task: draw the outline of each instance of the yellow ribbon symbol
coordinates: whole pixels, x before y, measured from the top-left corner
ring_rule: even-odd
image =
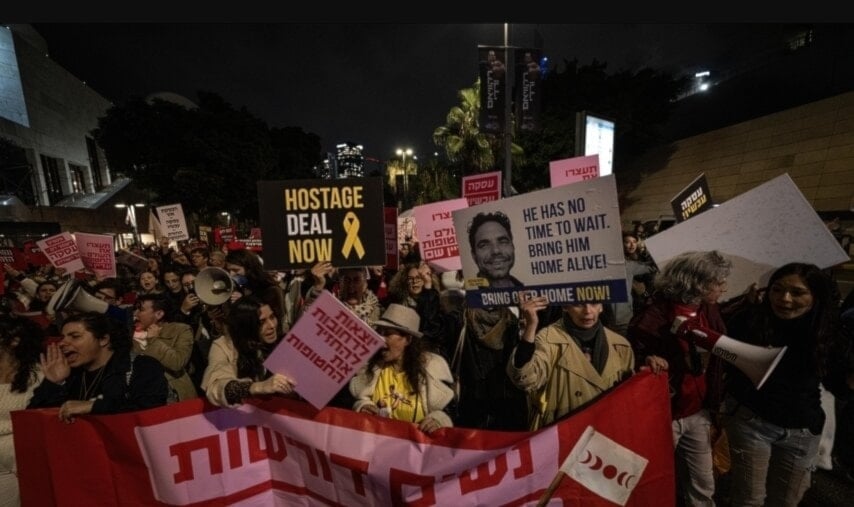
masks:
[[[346,213],[343,224],[344,229],[347,234],[342,250],[342,255],[346,258],[348,258],[351,250],[354,249],[360,259],[365,256],[365,251],[361,242],[358,236],[360,222],[356,214],[353,211]]]

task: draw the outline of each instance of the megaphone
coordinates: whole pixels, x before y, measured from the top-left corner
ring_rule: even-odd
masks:
[[[234,282],[227,271],[218,267],[206,267],[199,272],[194,281],[196,295],[205,304],[211,306],[216,306],[224,303],[229,300],[234,289]]]
[[[81,312],[87,312],[106,313],[109,307],[109,304],[86,291],[79,280],[70,280],[61,286],[53,295],[46,306],[45,311],[50,315],[54,315],[58,312],[65,310],[73,310]]]
[[[699,324],[697,320],[682,316],[676,316],[670,331],[675,334],[685,336],[698,346],[725,360],[738,368],[752,381],[756,389],[760,389],[776,367],[786,351],[788,347],[763,347],[749,344],[736,340]]]

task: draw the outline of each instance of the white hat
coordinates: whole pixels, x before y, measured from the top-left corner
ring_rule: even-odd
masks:
[[[395,329],[417,338],[421,338],[424,335],[418,330],[420,325],[420,318],[416,311],[408,307],[398,304],[390,304],[386,310],[378,320],[373,323],[375,327]]]

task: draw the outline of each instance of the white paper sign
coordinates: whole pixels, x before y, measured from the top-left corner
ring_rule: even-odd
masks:
[[[826,268],[846,261],[850,259],[787,173],[783,174],[718,206],[646,239],[645,244],[660,269],[672,258],[684,252],[717,250],[734,264],[728,280],[728,291],[722,298],[722,302],[741,295],[755,282],[764,287],[774,270],[790,262],[802,262],[815,264],[820,268]]]
[[[161,232],[171,240],[185,240],[189,238],[185,217],[180,203],[170,205],[160,206],[156,208],[160,221]]]

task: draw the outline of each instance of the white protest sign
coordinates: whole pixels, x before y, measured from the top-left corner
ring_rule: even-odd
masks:
[[[67,273],[72,273],[85,268],[81,259],[79,250],[75,241],[71,234],[67,232],[62,233],[40,240],[36,241],[36,243],[49,260],[54,267],[65,269]]]
[[[113,245],[113,238],[108,235],[81,233],[79,232],[74,235],[80,253],[81,259],[85,267],[101,278],[117,276],[116,261]]]
[[[460,257],[465,280],[467,302],[472,307],[517,305],[519,289],[548,297],[552,305],[591,302],[623,302],[627,300],[626,279],[615,177],[608,176],[524,194],[452,212],[453,222],[461,243]]]
[[[469,204],[466,198],[458,198],[414,207],[415,220],[418,224],[419,238],[419,246],[421,257],[437,272],[451,271],[460,269],[460,253],[451,213],[455,210],[466,208]]]
[[[172,240],[184,240],[189,239],[189,235],[181,203],[162,206],[156,208],[160,221],[160,226],[162,234]]]
[[[787,174],[783,174],[718,206],[646,239],[646,246],[659,268],[663,268],[670,259],[686,251],[698,251],[717,250],[734,264],[728,280],[728,291],[721,300],[740,296],[754,281],[764,288],[773,271],[789,262],[806,262],[825,268],[847,261],[849,257],[836,240],[798,188]]]
[[[317,409],[323,408],[371,356],[385,344],[384,339],[328,291],[324,290],[299,319],[264,363],[269,371],[290,376],[297,382],[296,391]]]

